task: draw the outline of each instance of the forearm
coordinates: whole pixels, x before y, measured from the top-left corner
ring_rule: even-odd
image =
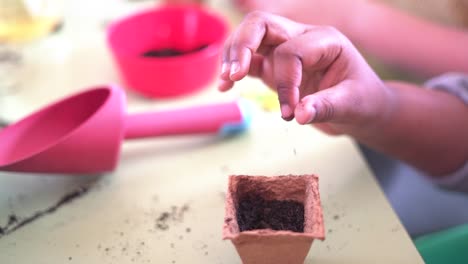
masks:
[[[460,100],[454,96],[443,92],[433,91],[407,84],[392,82],[387,84],[393,91],[392,109],[386,117],[371,128],[364,132],[356,131],[350,133],[360,142],[389,155],[397,158],[433,175],[442,175],[450,173],[461,167],[468,159],[468,107]]]
[[[357,1],[352,10],[347,13],[346,23],[339,28],[360,48],[365,52],[380,59],[385,62],[425,76],[432,76],[446,72],[455,71],[468,73],[468,31],[443,26],[421,19],[385,5],[368,1],[361,2]]]

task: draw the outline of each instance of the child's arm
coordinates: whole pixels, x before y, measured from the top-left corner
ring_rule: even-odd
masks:
[[[468,73],[468,31],[439,25],[408,14],[383,4],[370,1],[358,2],[342,15],[346,16],[345,23],[337,27],[359,47],[370,54],[386,62],[427,76],[431,76],[451,71],[455,71]]]
[[[445,92],[429,90],[406,83],[396,82],[389,82],[385,84],[393,90],[392,110],[386,119],[376,122],[374,127],[364,130],[355,128],[347,132],[359,141],[373,148],[405,161],[433,175],[443,175],[451,173],[462,167],[468,160],[468,107],[458,98]]]
[[[266,83],[277,90],[283,118],[287,120],[295,119],[301,124],[313,123],[325,127],[330,131],[351,135],[359,141],[374,148],[411,164],[434,175],[442,175],[453,172],[464,164],[468,159],[468,107],[459,99],[447,93],[432,91],[404,83],[383,83],[347,38],[332,28],[299,24],[281,17],[257,12],[248,16],[225,44],[220,90],[228,90],[237,81],[249,74],[260,78]]]

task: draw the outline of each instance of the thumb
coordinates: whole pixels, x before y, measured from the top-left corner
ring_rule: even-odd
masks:
[[[346,87],[338,87],[339,85],[326,89],[305,97],[298,103],[294,111],[294,113],[296,120],[299,124],[303,124],[327,122],[339,122],[353,120],[353,117],[356,113],[355,107],[360,107],[354,103],[355,99]]]

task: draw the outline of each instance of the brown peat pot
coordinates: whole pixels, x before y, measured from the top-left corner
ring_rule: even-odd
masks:
[[[317,176],[313,175],[295,175],[269,177],[263,176],[254,176],[234,175],[229,177],[229,183],[226,197],[224,226],[223,227],[223,238],[231,240],[244,264],[300,264],[304,262],[314,239],[324,240],[324,228]]]

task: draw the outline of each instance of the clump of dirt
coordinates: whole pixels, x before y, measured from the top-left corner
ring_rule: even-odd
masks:
[[[170,211],[165,211],[159,214],[159,215],[156,219],[156,230],[164,231],[169,229],[171,224],[174,223],[179,223],[183,222],[184,216],[186,212],[190,210],[189,205],[185,204],[182,206],[172,206]]]

